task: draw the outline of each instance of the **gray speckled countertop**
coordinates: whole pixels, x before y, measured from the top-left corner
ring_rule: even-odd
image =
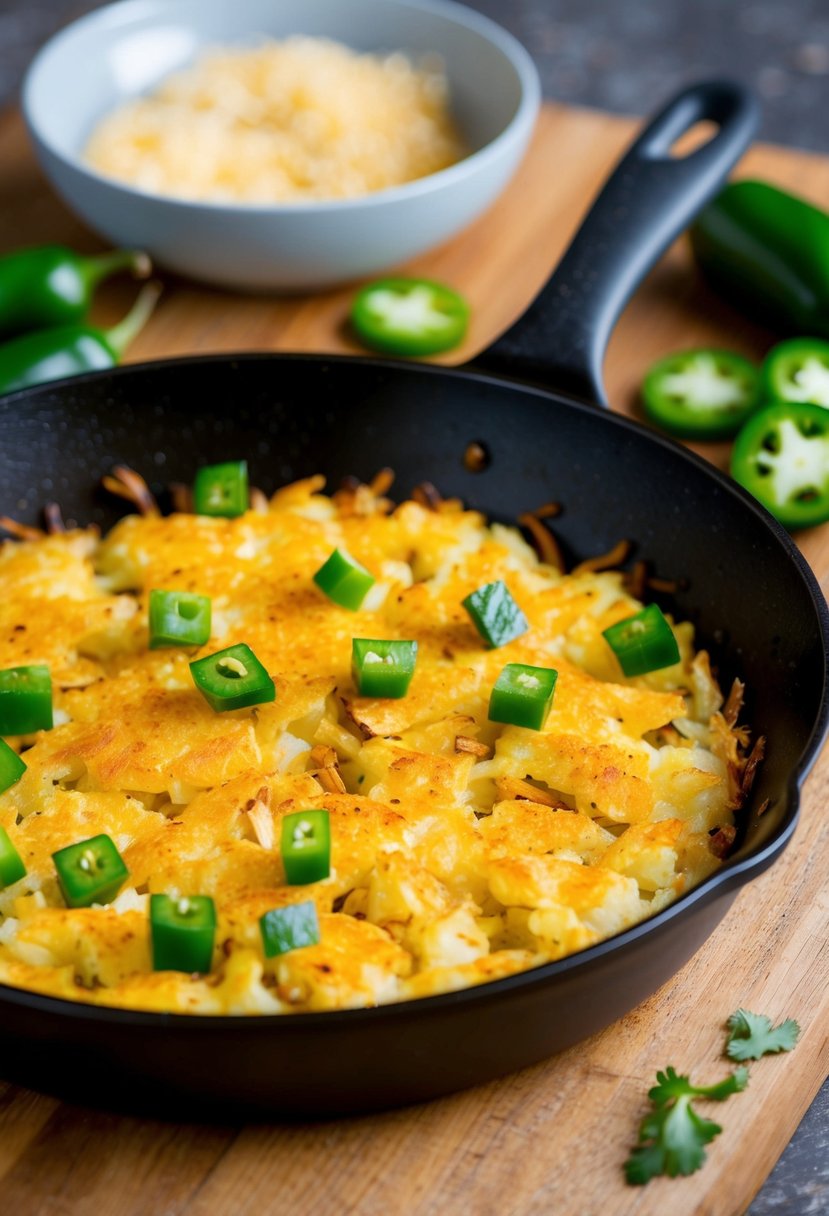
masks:
[[[506,26],[530,49],[541,73],[545,94],[555,100],[633,114],[647,114],[684,82],[718,76],[735,77],[753,87],[765,104],[761,138],[829,154],[829,0],[633,0],[465,0],[470,5]],[[748,1211],[748,1216],[829,1216],[829,1086],[827,1082],[806,1115],[787,1150]],[[12,99],[26,65],[38,46],[60,26],[95,5],[84,0],[0,0],[0,103]]]

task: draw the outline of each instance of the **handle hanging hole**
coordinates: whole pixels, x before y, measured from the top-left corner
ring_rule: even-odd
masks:
[[[684,159],[709,143],[720,129],[718,124],[710,120],[704,120],[696,123],[675,140],[668,150],[668,155],[674,159]]]

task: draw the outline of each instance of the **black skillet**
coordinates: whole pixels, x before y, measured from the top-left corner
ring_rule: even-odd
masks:
[[[699,948],[727,911],[741,885],[773,863],[795,831],[800,786],[826,732],[829,630],[825,600],[794,544],[766,513],[725,477],[671,441],[602,409],[601,358],[613,321],[638,280],[716,189],[749,140],[756,120],[752,100],[732,84],[708,84],[689,89],[667,106],[623,159],[554,276],[527,315],[471,369],[455,371],[383,360],[266,355],[164,361],[27,390],[0,400],[2,512],[33,523],[44,501],[57,500],[68,518],[111,525],[118,512],[93,489],[112,464],[127,463],[155,482],[188,481],[201,463],[246,455],[256,484],[266,488],[322,470],[334,486],[348,473],[368,479],[382,464],[394,467],[401,494],[425,479],[503,521],[553,498],[566,506],[555,528],[569,555],[599,554],[627,536],[662,575],[686,580],[665,606],[696,625],[700,641],[711,646],[725,684],[739,672],[750,690],[749,718],[770,743],[733,856],[716,875],[647,922],[567,959],[474,989],[377,1009],[271,1018],[165,1016],[94,1008],[0,986],[3,1073],[8,1079],[85,1102],[197,1117],[272,1114],[296,1117],[375,1109],[437,1096],[528,1065],[598,1031],[652,993]],[[674,140],[701,119],[719,124],[713,140],[683,160],[669,156]],[[484,472],[467,471],[463,457],[470,440],[482,444],[491,457]],[[545,385],[534,389],[491,375],[494,368]]]

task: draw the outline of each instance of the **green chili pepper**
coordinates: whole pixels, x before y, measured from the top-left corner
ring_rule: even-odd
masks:
[[[268,958],[280,955],[296,949],[316,944],[321,940],[316,905],[311,901],[273,909],[263,915],[259,921],[264,953]]]
[[[150,316],[161,290],[158,284],[150,283],[144,286],[130,312],[116,325],[106,331],[87,325],[72,325],[46,329],[16,338],[0,346],[0,393],[6,393],[40,383],[115,366],[132,340],[136,337]]]
[[[731,183],[704,209],[691,229],[691,242],[698,264],[715,289],[743,310],[768,325],[790,332],[829,336],[829,215],[805,201],[763,181],[744,180]]]
[[[190,663],[190,668],[194,683],[212,708],[218,713],[274,701],[276,696],[274,681],[246,643],[240,643]]]
[[[488,712],[488,720],[539,730],[543,727],[552,705],[558,673],[553,669],[515,663],[508,664],[502,669],[492,689]]]
[[[20,756],[2,739],[0,739],[0,793],[4,792],[18,781],[26,770],[27,766]]]
[[[137,277],[146,278],[152,268],[146,253],[132,250],[120,250],[91,256],[80,254],[61,246],[51,245],[42,247],[26,249],[0,257],[0,336],[4,337],[39,329],[80,325],[86,317],[95,289],[103,280],[120,271],[127,270]]]
[[[43,729],[51,729],[53,724],[52,687],[49,667],[42,665],[31,665],[0,670],[0,735],[24,735]]]
[[[0,825],[0,889],[6,888],[25,876],[27,869],[6,830]]]
[[[657,604],[651,604],[639,612],[603,630],[603,635],[616,656],[626,677],[636,676],[677,664],[680,658],[679,648],[671,628]]]
[[[732,452],[731,471],[735,479],[761,502],[785,527],[793,529],[816,525],[829,520],[829,409],[806,402],[785,402],[772,404],[751,417],[736,438]]]
[[[406,695],[414,673],[417,653],[417,642],[409,640],[382,640],[353,638],[352,643],[352,672],[355,685],[360,695],[378,698],[400,698]]]
[[[490,648],[496,648],[506,644],[526,632],[529,627],[527,620],[503,581],[500,580],[483,586],[465,598],[462,603],[479,632]]]
[[[794,338],[780,343],[771,349],[766,356],[761,371],[763,395],[767,402],[778,401],[803,401],[829,408],[829,343],[809,338]]]
[[[357,293],[352,306],[351,319],[356,335],[370,348],[393,354],[423,356],[448,350],[459,344],[465,335],[469,318],[469,306],[459,294],[443,284],[423,279],[392,278],[370,284]]]
[[[328,810],[310,809],[284,816],[281,831],[281,854],[287,882],[292,885],[302,885],[322,880],[329,876],[331,843],[330,834],[330,816]]]
[[[107,834],[102,834],[60,849],[52,854],[59,882],[66,904],[71,908],[88,907],[94,903],[106,903],[114,899],[128,876],[129,871],[112,839]]]
[[[343,550],[335,549],[328,559],[314,574],[313,581],[332,601],[354,612],[360,608],[367,593],[376,581],[370,573]]]
[[[150,593],[149,604],[149,649],[172,646],[201,646],[210,640],[212,607],[210,597],[193,593],[153,589]]]
[[[247,511],[249,504],[248,470],[246,460],[225,462],[199,469],[194,480],[193,493],[193,508],[196,514],[214,517],[235,518]]]
[[[647,372],[642,387],[642,401],[646,415],[671,434],[691,439],[714,439],[733,435],[755,407],[758,396],[758,369],[750,360],[733,352],[710,349],[699,349],[672,354],[656,362]]]
[[[150,922],[154,971],[172,970],[193,973],[208,973],[211,969],[216,926],[215,902],[208,896],[192,896],[175,898],[162,894],[153,894],[150,899]]]

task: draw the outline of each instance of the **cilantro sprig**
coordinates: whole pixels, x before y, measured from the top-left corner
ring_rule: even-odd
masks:
[[[657,1084],[647,1094],[653,1107],[640,1124],[637,1146],[633,1150],[624,1165],[627,1182],[632,1185],[643,1185],[660,1174],[672,1177],[691,1174],[700,1168],[706,1159],[705,1147],[723,1130],[719,1124],[701,1115],[693,1104],[697,1099],[720,1101],[748,1087],[749,1069],[741,1064],[728,1076],[712,1086],[695,1086],[687,1075],[679,1075],[672,1065],[657,1074]],[[739,1009],[727,1020],[728,1035],[725,1052],[734,1061],[759,1060],[763,1055],[792,1050],[799,1036],[801,1027],[792,1019],[787,1019],[775,1028],[767,1016]]]
[[[745,1089],[748,1083],[748,1068],[740,1067],[722,1081],[712,1086],[697,1086],[692,1084],[689,1076],[680,1075],[670,1065],[665,1071],[657,1073],[657,1085],[650,1090],[648,1095],[654,1109],[642,1120],[639,1131],[639,1143],[625,1163],[627,1183],[640,1186],[661,1173],[673,1177],[691,1174],[701,1167],[706,1157],[704,1146],[714,1139],[722,1130],[719,1124],[700,1115],[693,1105],[693,1100],[699,1097],[721,1102],[732,1094]]]
[[[729,1033],[726,1049],[726,1053],[730,1059],[737,1061],[758,1060],[764,1055],[793,1050],[800,1034],[800,1026],[794,1019],[788,1018],[777,1027],[773,1027],[771,1019],[765,1015],[759,1015],[739,1008],[726,1022]]]

